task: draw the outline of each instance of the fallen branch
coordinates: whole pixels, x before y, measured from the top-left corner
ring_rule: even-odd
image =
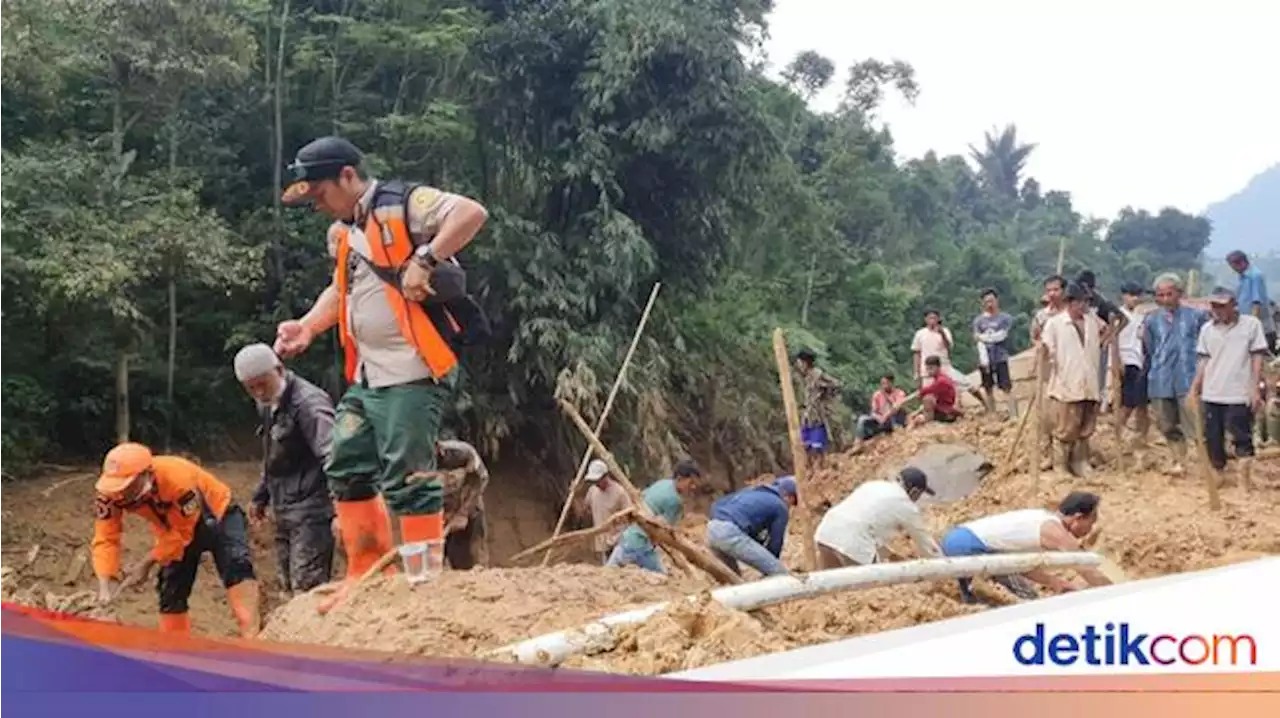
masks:
[[[682,554],[691,563],[704,571],[723,584],[738,584],[743,580],[706,549],[688,540],[671,527],[653,517],[639,492],[626,475],[614,456],[593,433],[576,408],[566,400],[560,398],[559,402],[563,410],[586,438],[597,456],[606,463],[611,473],[628,493],[636,510],[635,521],[656,543],[663,543]]]
[[[549,551],[555,547],[595,536],[607,532],[620,524],[630,522],[635,512],[634,507],[629,507],[612,515],[603,523],[592,528],[574,531],[554,536],[541,542],[510,557],[507,562],[515,562],[543,551]]]
[[[1096,567],[1103,561],[1098,555],[1086,552],[1049,552],[1045,553],[983,555],[953,558],[919,559],[914,561],[839,568],[811,573],[801,577],[790,575],[775,576],[750,583],[720,588],[710,592],[711,598],[731,609],[749,611],[786,602],[840,591],[964,577],[1015,575],[1042,568]],[[615,629],[642,623],[655,614],[669,607],[674,602],[664,602],[606,617],[577,628],[546,634],[490,651],[484,657],[493,660],[505,660],[520,664],[555,666],[576,655],[613,649],[619,639]],[[681,600],[697,601],[700,597],[692,596]]]
[[[51,497],[52,493],[63,486],[95,477],[97,474],[84,474],[63,479],[58,481],[40,492],[45,499]]]
[[[660,281],[654,285],[631,342],[597,422],[593,435],[599,437],[612,408],[615,398],[623,382],[657,297],[661,285]],[[571,483],[551,538],[553,539],[560,535],[569,512],[574,496],[584,477],[591,457],[592,450],[589,444],[583,455],[575,477]],[[546,567],[551,555],[549,551],[544,557],[541,565]]]

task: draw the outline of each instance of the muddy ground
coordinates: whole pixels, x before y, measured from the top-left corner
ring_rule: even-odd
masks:
[[[926,507],[926,515],[936,535],[955,523],[985,514],[1032,506],[1051,506],[1071,489],[1084,488],[1103,495],[1097,550],[1118,562],[1134,578],[1189,571],[1280,552],[1280,460],[1257,461],[1254,492],[1246,495],[1238,485],[1222,488],[1222,511],[1209,512],[1205,487],[1195,470],[1176,479],[1162,472],[1163,448],[1127,454],[1121,471],[1113,432],[1105,420],[1095,439],[1096,475],[1089,479],[1057,478],[1043,472],[1037,489],[1025,469],[1027,451],[1020,451],[1016,474],[1003,467],[1016,427],[996,418],[976,417],[951,427],[930,427],[873,441],[861,454],[837,456],[804,487],[804,502],[811,506],[838,501],[860,482],[892,472],[926,446],[943,442],[969,444],[998,466],[969,497]],[[324,619],[314,614],[315,596],[300,596],[287,605],[271,602],[265,638],[429,655],[471,657],[529,636],[572,627],[606,614],[697,593],[711,586],[701,575],[664,577],[634,569],[604,569],[579,563],[544,568],[494,568],[452,573],[411,590],[399,577],[381,578]],[[862,591],[796,602],[746,615],[711,602],[675,608],[623,633],[615,651],[576,659],[567,665],[607,671],[656,674],[822,642],[846,636],[910,626],[985,609],[962,605],[952,581]],[[71,587],[61,581],[73,553],[86,550],[92,529],[91,482],[87,479],[51,488],[67,476],[4,486],[3,538],[6,599],[20,586],[19,600],[38,603],[94,588],[88,566]],[[488,503],[493,516],[493,557],[499,561],[547,536],[555,513],[534,501],[518,480],[496,472]],[[206,562],[193,599],[193,618],[199,631],[230,636],[234,626],[211,566]],[[110,615],[131,624],[155,625],[155,594],[149,585],[123,597]],[[256,476],[255,464],[227,464],[212,467],[244,497]],[[260,572],[269,582],[275,578],[268,527],[258,527],[253,540]],[[150,541],[144,527],[132,521],[127,537],[128,558],[140,556]],[[783,557],[792,565],[801,564],[803,550],[795,520]],[[1015,601],[1001,588],[979,582],[981,592],[998,603]],[[682,528],[700,539],[703,516],[688,516]],[[911,544],[900,539],[895,549],[912,556]],[[30,566],[24,563],[37,543],[41,547]],[[86,611],[83,594],[70,609]]]

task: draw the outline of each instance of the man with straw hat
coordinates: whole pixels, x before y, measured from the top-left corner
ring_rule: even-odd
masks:
[[[196,464],[177,456],[154,456],[148,447],[137,443],[122,443],[111,450],[105,458],[101,475],[96,484],[96,519],[92,549],[94,570],[99,582],[99,601],[108,604],[121,590],[145,580],[155,565],[161,566],[157,586],[159,601],[159,629],[164,632],[191,633],[188,602],[204,552],[212,554],[242,637],[253,637],[259,630],[259,590],[252,564],[245,513],[233,500],[230,488]],[[148,522],[156,542],[148,557],[131,570],[123,582],[117,583],[121,565],[120,555],[124,513],[133,513]]]

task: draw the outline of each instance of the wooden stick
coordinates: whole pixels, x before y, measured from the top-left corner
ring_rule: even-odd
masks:
[[[639,492],[631,482],[613,455],[592,432],[589,426],[574,406],[564,399],[558,400],[563,410],[587,439],[596,455],[608,465],[611,473],[628,493],[636,510],[634,523],[639,526],[657,543],[664,543],[679,552],[692,563],[724,584],[738,584],[743,580],[721,562],[714,554],[688,540],[674,529],[653,517]]]
[[[1014,458],[1031,416],[1033,412],[1029,410],[1023,416],[1021,420],[1013,442],[1006,456],[1004,473],[1009,473],[1012,469],[1014,465]],[[1039,398],[1040,388],[1038,384],[1033,394],[1031,402],[1034,408]],[[1038,463],[1036,463],[1035,473],[1038,477]]]
[[[1198,271],[1192,268],[1189,272],[1186,287],[1186,297],[1191,298],[1195,298],[1195,293],[1198,287]]]
[[[318,610],[322,615],[326,615],[359,591],[375,576],[387,568],[396,558],[398,554],[398,548],[393,548],[386,552],[363,574],[351,586],[344,594],[338,596],[330,603],[323,606],[323,610]],[[339,589],[342,584],[338,583]]]
[[[654,285],[623,362],[618,372],[594,431],[594,436],[599,438],[630,364],[657,297],[661,285],[660,282]],[[568,515],[575,493],[583,479],[592,454],[589,444],[583,455],[575,477],[570,486],[551,538],[554,539],[559,536]],[[551,558],[551,552],[549,551],[544,555],[541,565],[545,567]]]
[[[1066,236],[1061,236],[1059,244],[1059,249],[1056,267],[1056,274],[1061,276],[1064,268],[1066,241]]]
[[[607,532],[621,523],[630,522],[635,511],[634,507],[629,507],[610,516],[604,523],[591,528],[568,532],[543,541],[510,557],[507,562],[516,562],[545,550],[549,552],[552,548],[579,540],[592,537]]]
[[[773,335],[773,342],[775,357],[778,369],[793,458],[793,475],[802,497],[806,485],[807,455],[801,439],[800,422],[790,369],[790,360],[781,328],[776,328]],[[814,571],[818,569],[816,546],[813,540],[814,527],[811,513],[803,502],[798,502],[801,534],[804,538],[807,571]]]

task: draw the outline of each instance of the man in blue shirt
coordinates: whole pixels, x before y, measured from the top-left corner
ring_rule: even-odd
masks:
[[[1196,346],[1200,330],[1208,319],[1208,313],[1182,304],[1182,282],[1176,274],[1167,273],[1158,277],[1153,285],[1158,308],[1147,317],[1143,324],[1141,338],[1146,359],[1149,403],[1156,415],[1157,423],[1173,455],[1171,473],[1181,474],[1186,455],[1185,432],[1193,427],[1186,414],[1185,399],[1190,390],[1197,368]]]
[[[981,295],[983,312],[974,319],[973,328],[979,359],[979,369],[988,411],[994,411],[995,404],[994,389],[997,385],[1004,395],[1010,420],[1017,418],[1017,406],[1008,363],[1010,354],[1008,342],[1008,336],[1013,327],[1013,318],[999,309],[999,294],[995,288],[987,288]]]
[[[1240,313],[1253,316],[1261,322],[1269,350],[1273,355],[1280,352],[1277,346],[1277,330],[1264,275],[1256,267],[1252,267],[1246,254],[1242,251],[1236,250],[1227,255],[1226,261],[1239,276],[1239,284],[1236,293],[1237,303]]]
[[[766,576],[785,574],[787,570],[779,558],[786,535],[790,508],[797,504],[797,484],[792,476],[784,476],[775,480],[772,484],[750,487],[723,497],[713,504],[707,529],[707,540],[715,555],[736,573],[740,573],[738,561],[745,563]]]
[[[697,465],[690,459],[684,459],[677,464],[672,478],[657,481],[642,492],[642,497],[649,511],[656,517],[673,528],[683,516],[683,497],[690,495],[696,488],[696,483],[702,474]],[[635,524],[631,524],[624,531],[605,565],[615,567],[634,565],[659,573],[665,573],[656,548],[645,531]]]

